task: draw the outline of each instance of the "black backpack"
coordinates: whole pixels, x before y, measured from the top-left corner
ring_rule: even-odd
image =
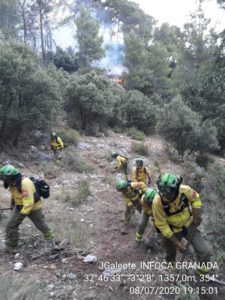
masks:
[[[45,199],[47,199],[50,195],[50,187],[46,182],[45,180],[41,179],[37,179],[33,177],[30,177],[30,178],[33,182],[35,186],[36,190],[35,194],[34,195],[34,202],[37,202],[41,197]]]

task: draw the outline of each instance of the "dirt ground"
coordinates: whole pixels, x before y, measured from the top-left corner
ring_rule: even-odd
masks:
[[[53,251],[47,249],[41,235],[29,220],[25,220],[21,228],[21,244],[16,255],[12,254],[0,254],[0,300],[11,299],[19,300],[28,299],[102,300],[155,299],[210,299],[214,300],[225,299],[225,286],[212,282],[201,282],[194,274],[193,270],[181,270],[174,273],[165,269],[163,247],[151,223],[145,235],[145,241],[149,240],[149,235],[153,235],[151,246],[144,244],[135,249],[135,232],[139,218],[138,212],[133,216],[127,236],[122,235],[120,231],[122,225],[124,206],[121,194],[116,191],[114,186],[117,174],[113,170],[114,162],[110,162],[105,158],[112,150],[116,150],[131,157],[131,164],[133,158],[138,156],[130,151],[133,140],[128,137],[111,132],[109,136],[97,139],[92,137],[81,137],[79,151],[80,155],[94,166],[95,171],[91,174],[71,172],[59,167],[56,177],[47,180],[51,187],[51,197],[43,202],[46,219],[54,231],[58,249]],[[181,172],[181,167],[169,161],[163,151],[162,141],[156,137],[146,139],[145,143],[149,149],[149,156],[144,162],[152,170],[154,183],[158,175],[155,161],[160,162],[160,171],[172,170],[177,173]],[[68,201],[61,200],[59,195],[74,186],[74,191],[81,178],[89,181],[91,194],[86,201],[75,207]],[[21,171],[25,174],[42,174],[43,170],[42,164],[30,162]],[[1,187],[0,192],[1,207],[7,207],[9,200],[9,194]],[[4,243],[4,228],[9,212],[4,212],[6,217],[0,224],[0,232],[1,248]],[[88,255],[95,256],[97,260],[93,262],[84,262],[84,258]],[[22,262],[24,267],[19,271],[14,271],[15,262]],[[195,261],[195,256],[191,250],[187,256],[187,261]],[[12,159],[12,163],[20,163]],[[224,275],[219,272],[220,278]],[[177,260],[181,259],[179,254]]]

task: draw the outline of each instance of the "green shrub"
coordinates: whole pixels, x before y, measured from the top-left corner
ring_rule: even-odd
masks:
[[[57,133],[62,139],[62,141],[63,141],[65,145],[72,145],[77,146],[77,145],[79,141],[79,134],[76,130],[72,129],[67,129],[69,130],[63,129],[62,130],[58,130]]]
[[[77,206],[82,203],[86,201],[88,197],[89,196],[91,195],[89,183],[87,180],[81,180],[78,185],[78,193],[72,198],[71,199],[71,203],[73,206]]]
[[[77,172],[81,173],[85,172],[89,173],[93,172],[94,168],[91,164],[87,162],[82,158],[78,152],[73,149],[67,149],[67,155],[63,158],[62,165],[62,166],[66,168],[67,171]]]
[[[184,172],[185,173],[181,174],[183,177],[184,182],[194,189],[198,192],[201,192],[203,188],[203,182],[205,174],[205,170],[197,165],[195,161],[196,160],[196,156],[194,155],[190,155],[186,153],[185,152],[183,164],[182,165]]]
[[[42,168],[41,168],[43,173],[44,173],[45,178],[48,179],[53,179],[57,177],[59,172],[59,166],[58,166],[55,164],[51,162],[45,162],[47,163],[43,163]]]
[[[207,169],[209,163],[214,163],[214,159],[207,154],[205,153],[201,153],[197,154],[196,158],[196,162],[199,166],[204,168]]]
[[[132,143],[131,148],[132,152],[136,153],[140,155],[147,156],[149,155],[148,147],[145,145],[141,143]]]
[[[68,218],[68,214],[63,221],[63,219],[61,219],[61,221],[56,224],[54,229],[57,233],[57,235],[60,239],[61,240],[68,240],[70,244],[74,246],[82,249],[86,248],[86,241],[88,244],[90,234],[89,233],[89,229],[86,225],[86,224],[81,222],[80,219],[76,220],[70,219],[69,223],[64,220]],[[63,222],[63,227],[62,225]]]
[[[73,206],[77,206],[86,201],[89,195],[90,196],[91,195],[89,183],[90,182],[84,179],[82,179],[78,182],[78,186],[74,186],[74,188],[70,188],[66,187],[67,188],[62,187],[62,190],[55,193],[54,198],[54,199],[72,204]]]
[[[172,144],[168,143],[165,143],[164,146],[165,153],[167,154],[170,160],[176,163],[182,162],[182,156],[179,155],[178,151],[174,148]]]
[[[135,127],[132,127],[127,130],[127,134],[132,138],[136,140],[143,141],[144,141],[145,138],[145,134],[143,132],[139,130]]]
[[[208,169],[206,175],[205,182],[204,186],[205,184],[204,192],[207,200],[207,195],[209,195],[213,190],[213,192],[219,201],[224,203],[225,195],[225,190],[224,186],[225,178],[225,168],[224,166],[219,164],[220,163],[209,164]]]

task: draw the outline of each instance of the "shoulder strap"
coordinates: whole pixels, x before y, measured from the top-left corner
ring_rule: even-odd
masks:
[[[174,215],[179,213],[187,207],[188,207],[190,214],[191,214],[190,208],[189,206],[189,202],[185,194],[183,192],[180,197],[180,201],[179,205],[182,204],[180,208],[175,212],[171,213],[170,210],[170,206],[164,202],[162,197],[160,193],[160,196],[162,203],[165,214],[168,216]]]

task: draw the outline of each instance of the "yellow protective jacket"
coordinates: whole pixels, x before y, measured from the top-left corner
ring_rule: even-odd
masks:
[[[154,198],[152,207],[153,209],[153,216],[155,225],[160,231],[164,237],[168,238],[172,237],[174,233],[182,231],[183,227],[188,227],[192,222],[192,217],[188,207],[184,203],[185,200],[192,208],[200,208],[202,205],[200,199],[199,194],[188,186],[186,185],[181,185],[179,189],[179,193],[176,199],[171,203],[166,202],[166,200],[161,198],[161,197],[158,193]]]
[[[146,182],[144,183],[148,184],[148,182],[151,176],[150,172],[148,168],[143,166],[144,167],[139,168],[137,167],[133,167],[132,174],[132,179],[133,181],[142,182]]]
[[[116,158],[117,164],[116,165],[116,169],[121,169],[127,164],[128,160],[126,157],[120,156],[118,155]]]
[[[64,145],[61,138],[60,137],[56,137],[58,138],[51,139],[50,143],[51,147],[55,150],[57,149],[61,149],[64,148]]]
[[[142,208],[142,209],[144,213],[150,216],[152,216],[153,212],[152,214],[152,205],[149,206],[144,200],[145,195],[143,194],[141,198],[141,202],[140,200]]]
[[[133,201],[134,203],[137,199],[140,203],[140,199],[143,193],[145,192],[147,188],[145,183],[143,182],[131,182],[127,188],[122,192],[125,197],[124,196],[124,200],[127,206],[133,206]]]
[[[21,186],[21,191],[20,193],[15,185],[11,185],[9,186],[9,190],[16,205],[22,206],[20,213],[25,215],[29,215],[30,212],[40,209],[42,206],[41,200],[40,200],[35,203],[34,202],[34,194],[36,190],[34,185],[32,181],[28,178],[26,177],[22,177]]]

